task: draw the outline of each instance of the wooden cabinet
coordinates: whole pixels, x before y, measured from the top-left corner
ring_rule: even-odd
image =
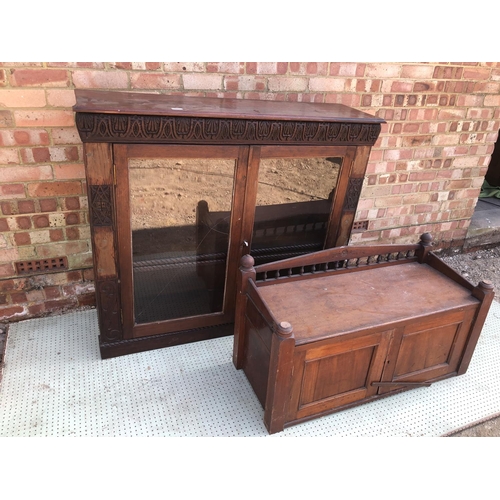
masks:
[[[428,385],[439,380],[464,373],[467,369],[494,294],[490,282],[481,282],[476,288],[447,266],[429,251],[430,237],[424,234],[420,245],[394,245],[367,247],[341,247],[253,267],[254,261],[249,255],[242,258],[235,326],[234,361],[237,368],[242,368],[265,410],[265,423],[270,433],[281,431],[286,426],[399,391]]]
[[[101,355],[108,357],[232,334],[239,259],[249,253],[262,264],[348,243],[371,147],[378,137],[383,120],[341,105],[201,98],[137,93],[76,90],[76,123],[84,148],[93,250]]]

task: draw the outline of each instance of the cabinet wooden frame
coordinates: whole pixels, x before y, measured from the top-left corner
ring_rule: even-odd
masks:
[[[252,242],[260,160],[266,158],[343,157],[328,220],[325,247],[344,245],[348,243],[371,147],[377,139],[383,120],[341,105],[308,103],[293,103],[186,97],[135,93],[76,90],[76,123],[83,143],[89,199],[90,219],[97,304],[99,319],[101,357],[109,357],[232,334],[239,260],[250,251]],[[229,158],[235,160],[229,244],[226,268],[226,283],[223,311],[210,314],[137,324],[134,320],[134,311],[130,208],[129,161],[134,158],[175,158]]]
[[[440,380],[465,373],[469,364],[494,295],[492,284],[484,280],[475,287],[429,251],[430,236],[424,234],[419,245],[392,245],[361,247],[340,247],[254,267],[251,256],[242,257],[238,282],[233,359],[236,369],[243,369],[264,410],[264,422],[270,433],[278,432],[288,426],[408,389],[427,386]]]

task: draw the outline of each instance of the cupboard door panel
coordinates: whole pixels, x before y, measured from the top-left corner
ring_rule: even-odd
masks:
[[[365,335],[351,340],[344,338],[340,343],[337,338],[329,345],[304,351],[297,351],[294,366],[294,382],[289,414],[290,420],[298,419],[337,408],[359,401],[376,394],[378,388],[371,385],[371,381],[380,381],[392,334],[392,330]]]
[[[426,319],[422,321],[412,323],[401,329],[397,353],[393,355],[395,362],[392,367],[384,376],[384,380],[396,383],[393,387],[381,387],[378,392],[381,394],[404,387],[404,383],[415,383],[424,382],[456,372],[461,359],[474,316],[475,308],[471,308]]]

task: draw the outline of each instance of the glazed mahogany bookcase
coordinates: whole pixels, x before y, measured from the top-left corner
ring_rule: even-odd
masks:
[[[494,294],[492,283],[484,280],[475,286],[445,264],[430,250],[431,235],[424,233],[419,244],[334,248],[256,266],[250,254],[242,257],[238,287],[234,344],[234,364],[239,369],[243,369],[264,409],[264,422],[270,434],[281,431],[287,426],[416,387],[426,387],[439,380],[466,373]]]
[[[76,90],[76,123],[84,148],[101,352],[103,358],[233,334],[239,261],[249,253],[259,265],[348,244],[371,147],[378,138],[383,120],[342,105],[330,104],[224,99],[106,91]]]

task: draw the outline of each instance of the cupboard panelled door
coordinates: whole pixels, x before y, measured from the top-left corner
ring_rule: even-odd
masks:
[[[377,393],[377,388],[370,383],[380,380],[393,332],[389,330],[370,334],[353,335],[349,338],[345,336],[341,336],[313,348],[309,345],[297,347],[294,359],[294,368],[293,385],[288,417],[289,420],[299,419],[324,412],[365,399]]]
[[[240,224],[235,224],[234,219],[241,220],[242,216],[246,174],[248,147],[141,145],[114,145],[118,224],[118,239],[120,260],[125,338],[134,338],[232,322],[234,306],[236,266],[241,252]]]

